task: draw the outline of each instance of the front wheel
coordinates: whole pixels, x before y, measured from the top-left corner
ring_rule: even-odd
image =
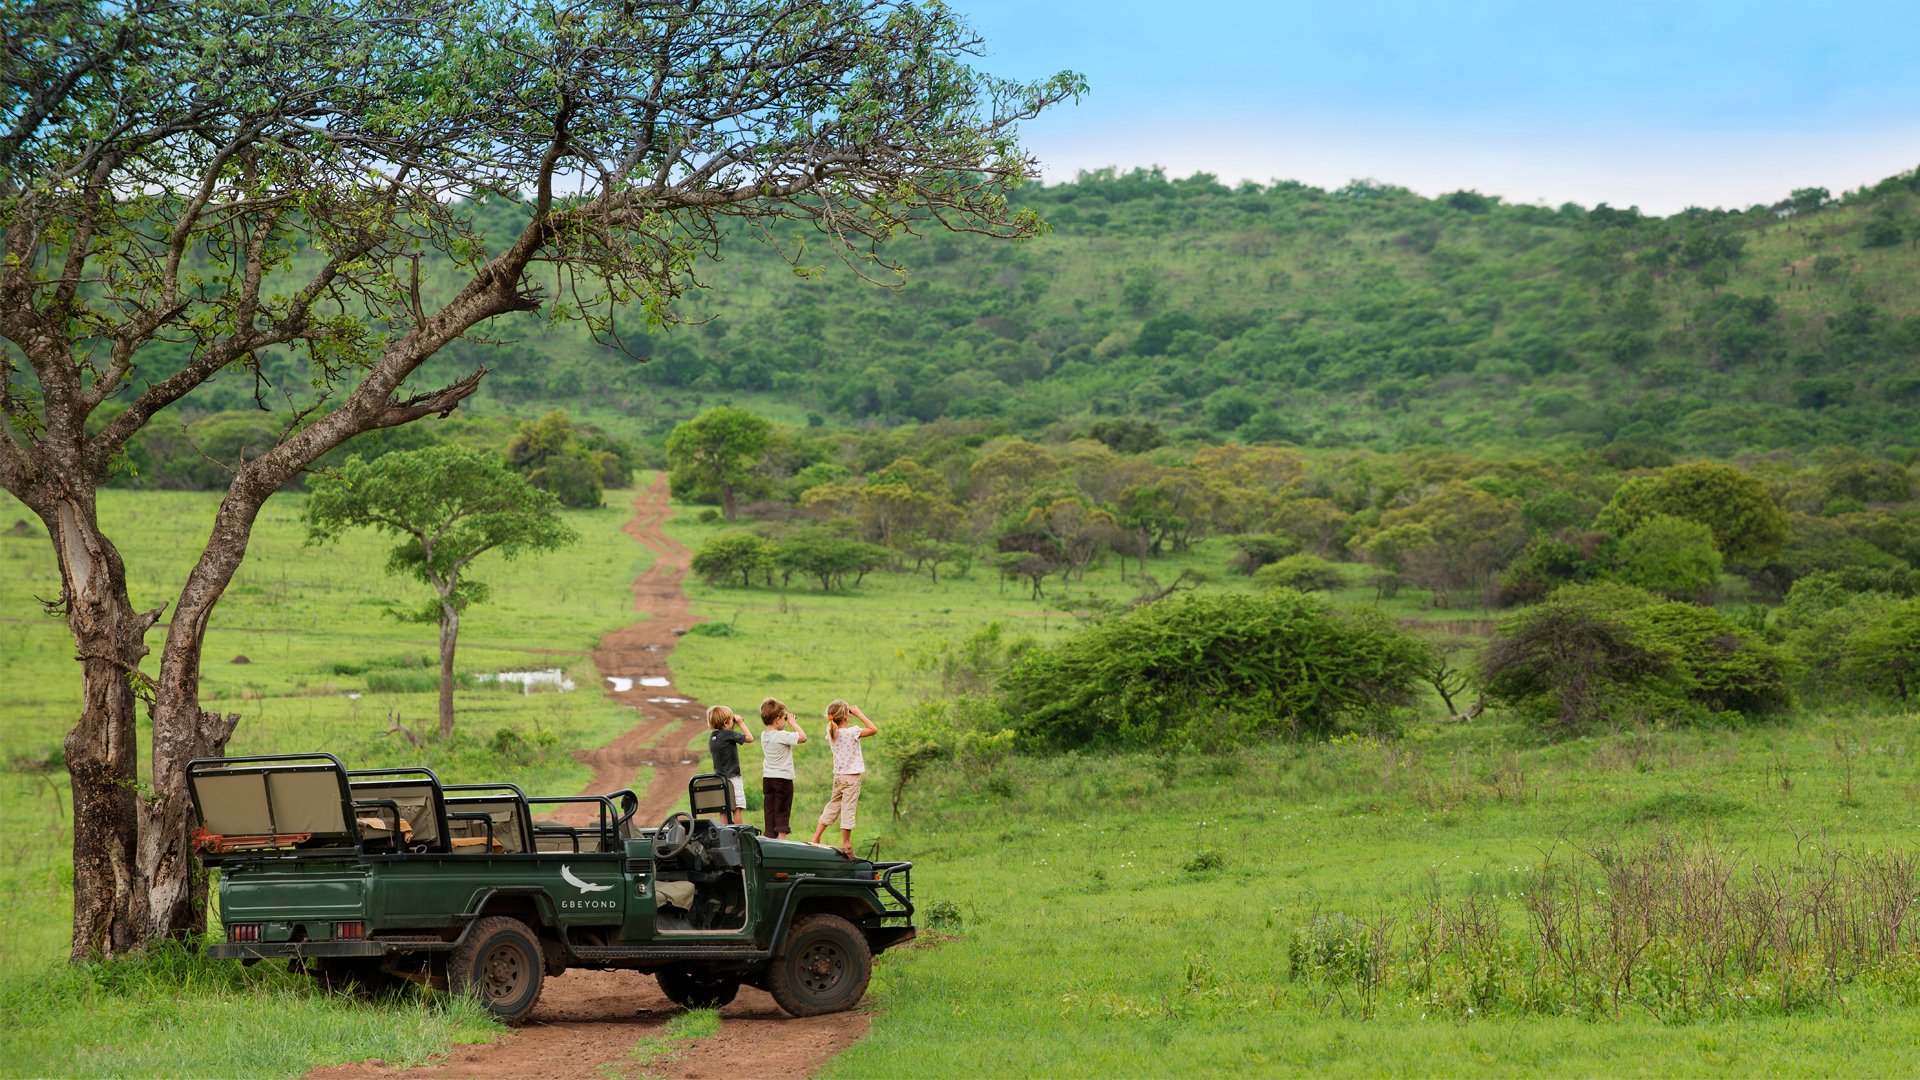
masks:
[[[737,995],[741,981],[736,978],[702,975],[679,969],[666,969],[656,973],[655,977],[663,993],[674,1003],[688,1009],[720,1008],[732,1002]]]
[[[767,974],[768,991],[785,1011],[797,1018],[847,1010],[862,998],[871,976],[871,952],[863,934],[849,921],[834,915],[818,914],[795,920],[779,953],[774,957]]]
[[[533,1009],[543,986],[543,957],[538,939],[526,925],[511,917],[489,917],[475,922],[463,944],[449,958],[447,974],[449,991],[458,994],[473,994],[495,1016],[510,1025],[516,1024]]]

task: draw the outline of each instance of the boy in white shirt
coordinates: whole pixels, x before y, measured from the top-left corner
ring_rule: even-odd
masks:
[[[770,697],[763,701],[760,711],[766,729],[762,735],[763,757],[763,800],[766,823],[765,836],[783,840],[790,831],[790,817],[793,800],[793,746],[807,742],[808,738],[786,706],[777,699]]]

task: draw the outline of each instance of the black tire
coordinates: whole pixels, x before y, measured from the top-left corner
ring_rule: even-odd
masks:
[[[680,969],[664,969],[654,974],[663,993],[674,1003],[688,1009],[719,1008],[731,1003],[736,997],[741,984],[739,978],[703,974]]]
[[[540,995],[544,977],[544,962],[540,942],[532,930],[517,919],[496,916],[480,919],[471,928],[464,943],[450,955],[447,970],[448,989],[455,994],[473,994],[496,1017],[512,1026],[531,1012]]]
[[[863,997],[871,975],[871,952],[865,937],[854,925],[837,915],[817,914],[797,919],[767,972],[768,991],[783,1009],[797,1018],[848,1010]]]

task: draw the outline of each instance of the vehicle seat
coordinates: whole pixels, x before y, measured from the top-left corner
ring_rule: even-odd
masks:
[[[656,881],[655,888],[657,907],[668,907],[691,911],[696,891],[695,885],[688,881]]]

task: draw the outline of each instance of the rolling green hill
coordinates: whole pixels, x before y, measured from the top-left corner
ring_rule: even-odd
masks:
[[[458,344],[438,365],[490,362],[495,408],[529,401],[627,417],[627,434],[658,432],[719,397],[758,405],[779,419],[890,424],[945,416],[994,417],[1025,433],[1113,414],[1144,417],[1195,437],[1385,448],[1440,443],[1492,446],[1641,443],[1703,454],[1835,443],[1900,449],[1920,422],[1920,175],[1907,174],[1832,201],[1819,191],[1744,212],[1690,211],[1664,220],[1606,208],[1512,206],[1466,191],[1435,199],[1365,182],[1331,192],[1289,183],[1229,189],[1203,176],[1180,181],[1140,172],[1096,175],[1024,193],[1055,227],[1051,236],[1019,246],[948,234],[900,238],[885,252],[907,271],[898,290],[869,285],[815,245],[799,252],[800,276],[776,252],[742,235],[682,310],[690,324],[624,338],[642,364],[566,325],[505,345]]]
[[[649,331],[639,311],[619,313],[619,348],[568,322],[508,321],[442,351],[416,381],[445,381],[484,363],[493,369],[476,410],[521,415],[558,405],[626,438],[656,438],[709,404],[730,400],[787,424],[890,425],[948,417],[990,419],[1019,434],[1084,432],[1099,416],[1151,419],[1176,438],[1386,449],[1431,445],[1542,449],[1617,446],[1720,456],[1756,450],[1844,444],[1899,454],[1920,443],[1920,172],[1901,175],[1835,200],[1818,190],[1745,212],[1691,211],[1663,219],[1602,207],[1508,205],[1468,191],[1431,199],[1367,181],[1331,192],[1291,183],[1229,189],[1209,179],[1105,172],[1021,193],[1054,226],[1051,235],[1019,245],[938,231],[896,238],[881,254],[903,269],[894,289],[877,286],[845,266],[815,237],[775,234],[792,259],[741,231],[678,309],[683,324]],[[193,403],[202,411],[256,407],[254,379],[236,371]],[[266,362],[275,393],[305,394],[305,369],[284,356]],[[500,200],[473,207],[486,234],[508,236],[519,208]]]

